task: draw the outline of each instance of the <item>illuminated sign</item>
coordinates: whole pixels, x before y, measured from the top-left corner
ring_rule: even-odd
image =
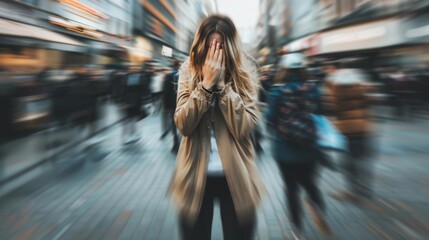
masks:
[[[172,57],[173,51],[173,49],[164,45],[163,44],[162,51],[163,52],[161,52],[163,56]]]
[[[333,35],[325,38],[324,41],[325,44],[333,44],[348,43],[367,40],[381,37],[386,35],[387,31],[385,27],[383,26],[377,26],[379,27],[370,28],[352,32],[346,32]]]
[[[337,52],[352,51],[377,48],[391,46],[404,43],[404,33],[402,27],[400,18],[391,18],[388,19],[355,25],[320,33],[320,39],[318,49],[318,54],[321,54]]]

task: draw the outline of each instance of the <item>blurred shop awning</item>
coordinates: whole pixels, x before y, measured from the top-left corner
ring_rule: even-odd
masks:
[[[0,43],[4,44],[34,46],[45,48],[49,48],[62,50],[69,51],[84,51],[85,44],[59,33],[55,32],[39,27],[4,19],[0,19]],[[65,48],[65,45],[70,46]]]
[[[404,29],[401,18],[389,18],[387,19],[377,20],[331,30],[323,32],[319,34],[318,44],[317,49],[318,47],[317,55],[325,54],[330,54],[344,52],[358,51],[385,48],[408,43],[405,39],[404,33],[406,29]]]

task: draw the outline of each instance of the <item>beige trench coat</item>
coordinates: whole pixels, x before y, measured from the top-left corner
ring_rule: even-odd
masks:
[[[174,118],[178,129],[183,135],[171,184],[170,192],[173,200],[182,216],[186,218],[192,224],[197,218],[203,198],[207,174],[208,162],[210,154],[210,128],[212,120],[220,156],[233,201],[239,220],[245,220],[250,214],[254,214],[257,206],[265,190],[263,186],[254,160],[255,154],[251,139],[251,134],[258,122],[259,116],[256,99],[243,98],[233,90],[229,83],[220,93],[213,93],[219,95],[219,103],[216,109],[210,110],[209,104],[213,95],[205,91],[200,82],[193,90],[191,86],[192,77],[189,64],[187,60],[180,69],[179,76],[177,106]],[[256,69],[251,73],[253,78],[257,78]]]

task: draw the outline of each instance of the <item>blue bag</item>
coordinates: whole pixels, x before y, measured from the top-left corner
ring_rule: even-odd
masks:
[[[312,114],[312,116],[316,126],[317,135],[316,146],[321,149],[328,150],[333,150],[343,152],[347,152],[348,150],[347,144],[347,140],[335,127],[325,116],[320,115]]]

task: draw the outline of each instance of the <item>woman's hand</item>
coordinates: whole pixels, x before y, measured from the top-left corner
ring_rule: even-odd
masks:
[[[219,91],[225,88],[225,68],[223,58],[221,61],[220,77],[219,80],[218,80],[216,85],[216,89]]]
[[[203,80],[202,84],[205,89],[210,90],[217,84],[221,70],[222,54],[223,49],[220,49],[220,44],[215,41],[213,41],[213,42],[210,46],[202,71],[203,75]]]

